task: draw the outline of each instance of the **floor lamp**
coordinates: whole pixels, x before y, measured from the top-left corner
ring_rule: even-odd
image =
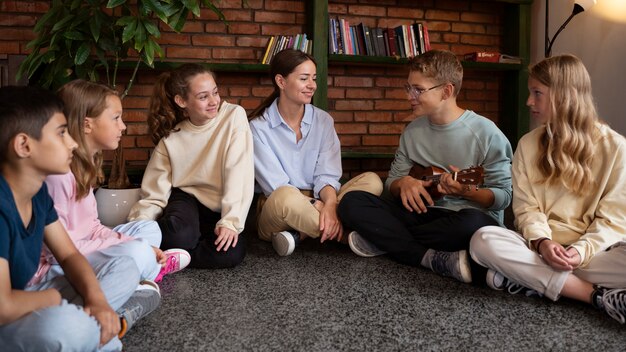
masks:
[[[549,15],[549,2],[552,0],[545,0],[545,5],[546,9],[545,14],[545,57],[551,57],[551,52],[552,46],[556,38],[560,33],[564,29],[574,16],[584,11],[589,9],[596,4],[596,0],[579,0],[575,1],[573,10],[571,14],[567,19],[556,32],[552,39],[549,39],[548,31]]]

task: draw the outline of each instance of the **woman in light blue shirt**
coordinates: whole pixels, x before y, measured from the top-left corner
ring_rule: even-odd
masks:
[[[258,189],[263,192],[257,205],[258,234],[261,239],[271,241],[276,252],[282,256],[290,255],[300,241],[307,237],[320,238],[321,243],[327,240],[343,241],[343,229],[336,212],[337,206],[343,194],[353,190],[363,190],[378,195],[382,192],[382,182],[376,174],[369,172],[359,175],[342,186],[339,181],[342,175],[340,143],[334,127],[334,121],[328,113],[310,104],[316,89],[316,63],[310,55],[297,50],[287,49],[276,54],[271,63],[270,71],[275,91],[249,115],[254,145],[255,167],[255,177]]]

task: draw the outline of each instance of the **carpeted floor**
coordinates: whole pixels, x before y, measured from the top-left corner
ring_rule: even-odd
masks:
[[[399,265],[384,257],[360,258],[340,244],[320,244],[308,239],[289,257],[277,257],[270,244],[248,235],[248,255],[241,266],[226,270],[188,270],[166,277],[161,285],[163,297],[160,308],[135,326],[123,340],[125,351],[404,351],[626,351],[626,328],[603,313],[583,304],[564,299],[556,303],[541,298],[520,296],[462,284],[451,279],[440,277],[426,270]]]

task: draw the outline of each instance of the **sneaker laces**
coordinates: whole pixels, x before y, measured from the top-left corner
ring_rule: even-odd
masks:
[[[440,275],[449,277],[453,277],[453,273],[447,262],[451,259],[449,258],[455,253],[451,252],[436,251],[433,255],[432,261],[431,262],[432,270]]]
[[[622,324],[626,324],[626,289],[613,289],[605,292],[602,298],[602,301],[604,305],[604,308],[608,315],[618,321]]]
[[[167,259],[166,264],[160,271],[156,278],[153,281],[158,282],[162,281],[163,277],[168,274],[175,271],[178,265],[178,259],[176,255],[170,255]]]
[[[506,286],[507,290],[510,294],[524,293],[527,297],[535,296],[539,296],[542,297],[543,295],[537,291],[533,289],[531,289],[507,279],[508,282]]]

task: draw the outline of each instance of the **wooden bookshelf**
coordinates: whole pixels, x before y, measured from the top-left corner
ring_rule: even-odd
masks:
[[[499,125],[514,147],[521,136],[529,130],[529,113],[525,104],[527,75],[526,68],[529,64],[530,52],[530,8],[533,0],[489,0],[495,2],[504,3],[505,12],[504,27],[504,37],[517,39],[506,41],[503,46],[503,52],[523,58],[521,64],[488,63],[463,61],[464,69],[471,70],[504,72],[504,84],[507,90],[502,99],[506,114],[502,114]],[[328,105],[327,94],[328,90],[327,81],[328,65],[346,63],[377,66],[400,65],[407,63],[407,59],[391,57],[328,54],[328,29],[329,17],[327,0],[313,0],[308,2],[307,16],[310,20],[308,24],[308,33],[314,42],[313,55],[317,62],[318,86],[313,103],[323,109],[327,109]]]

